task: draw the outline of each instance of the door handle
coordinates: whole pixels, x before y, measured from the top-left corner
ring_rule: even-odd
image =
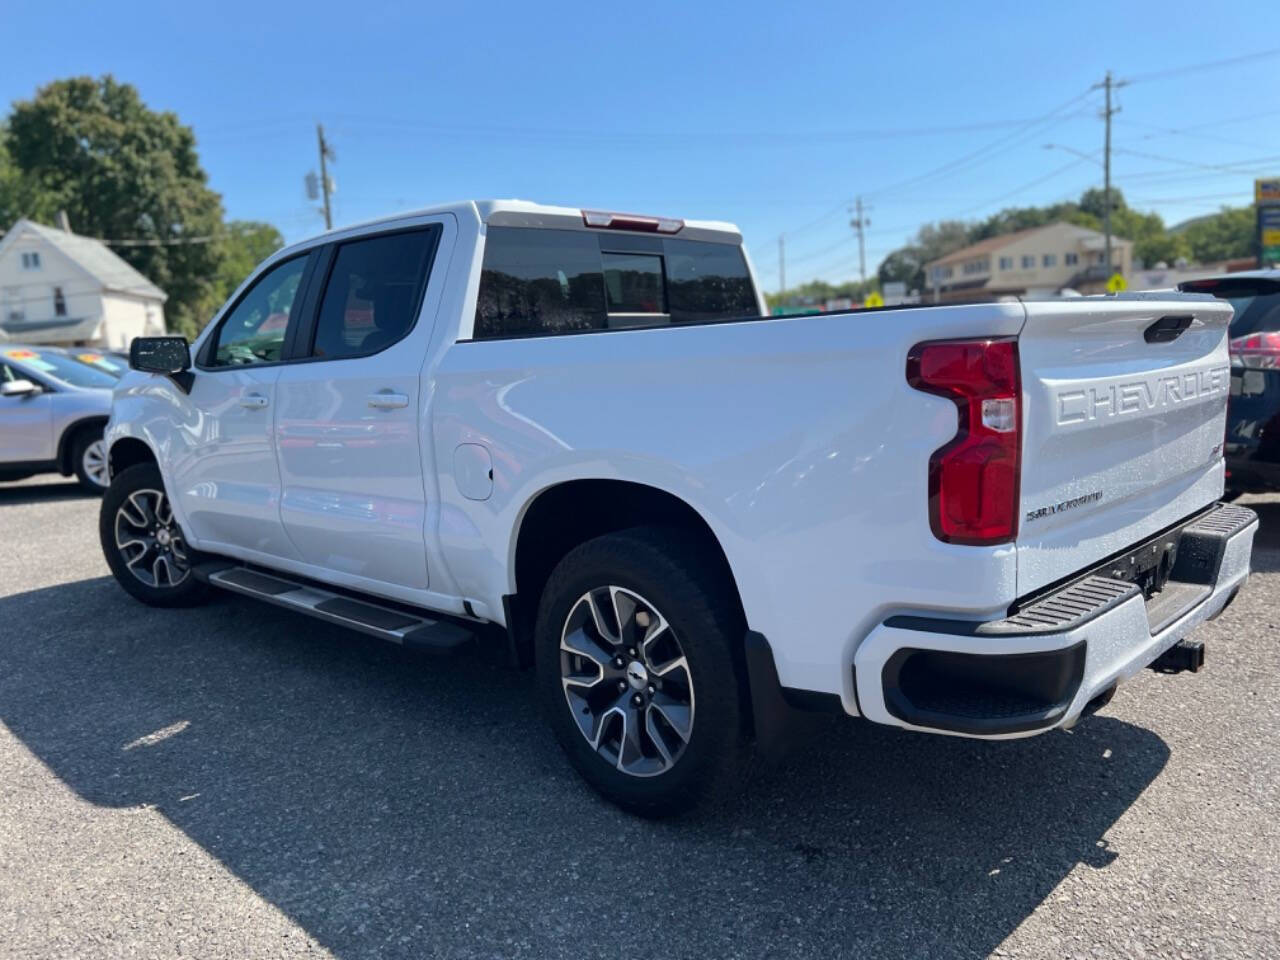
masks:
[[[240,406],[251,409],[260,409],[268,406],[268,401],[267,397],[256,393],[243,395],[237,400]]]
[[[379,392],[368,396],[367,402],[370,407],[381,409],[395,409],[408,407],[409,399],[407,395],[388,392]]]

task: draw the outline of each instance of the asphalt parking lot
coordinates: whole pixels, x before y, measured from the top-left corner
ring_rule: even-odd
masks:
[[[481,651],[439,661],[230,595],[195,611],[156,611],[137,605],[111,581],[96,544],[97,503],[58,479],[0,486],[0,956],[7,957],[728,957],[1278,957],[1280,946],[1280,497],[1251,500],[1263,517],[1248,591],[1198,635],[1208,642],[1208,671],[1196,676],[1141,675],[1121,689],[1110,706],[1072,731],[998,745],[903,734],[849,721],[824,727],[818,740],[732,803],[672,822],[645,823],[609,807],[578,782],[536,716],[531,679]]]

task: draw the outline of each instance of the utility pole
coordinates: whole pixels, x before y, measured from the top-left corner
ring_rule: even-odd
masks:
[[[780,288],[779,297],[780,302],[784,298],[786,290],[785,265],[785,256],[784,235],[779,234],[778,239],[779,273]]]
[[[323,206],[326,230],[332,230],[331,206],[330,197],[332,191],[330,179],[327,174],[326,162],[335,158],[330,146],[326,141],[322,125],[317,122],[317,131],[320,166],[320,187],[323,195],[324,207]]]
[[[865,227],[870,225],[870,220],[864,216],[864,205],[860,195],[855,199],[855,217],[851,222],[851,226],[857,231],[859,251],[860,283],[865,289],[866,281],[864,236]]]
[[[1127,81],[1115,81],[1108,69],[1102,83],[1096,84],[1090,89],[1105,89],[1105,105],[1103,116],[1105,123],[1104,146],[1104,260],[1109,278],[1112,270],[1111,191],[1111,124],[1112,116],[1120,111],[1119,107],[1112,108],[1112,91],[1125,85]]]

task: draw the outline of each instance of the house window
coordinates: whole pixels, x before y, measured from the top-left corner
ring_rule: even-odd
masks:
[[[1078,262],[1078,254],[1073,252],[1069,252],[1064,255],[1064,261],[1065,265],[1072,266],[1076,265]]]
[[[67,314],[65,298],[61,287],[54,287],[53,292],[54,308],[55,316],[64,318]]]
[[[41,263],[39,251],[31,251],[21,253],[21,265],[24,270],[36,270],[40,269]]]
[[[1021,258],[1021,268],[1025,270],[1035,268],[1035,259],[1034,255],[1023,255]]]
[[[1014,258],[1010,256],[1003,256],[999,258],[999,268],[1001,271],[1013,269]]]
[[[1047,268],[1055,266],[1057,259],[1056,254],[1047,254],[1049,253],[1043,255],[1042,262],[1043,267]]]

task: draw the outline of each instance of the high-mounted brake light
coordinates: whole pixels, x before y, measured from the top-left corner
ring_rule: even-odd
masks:
[[[907,380],[913,388],[953,400],[959,412],[956,436],[932,455],[929,463],[929,509],[932,532],[943,541],[960,544],[985,545],[1013,541],[1017,532],[1019,505],[1021,429],[1019,359],[1015,338],[936,341],[917,344],[907,355]]]
[[[600,228],[641,232],[654,232],[668,234],[678,233],[684,226],[683,220],[678,219],[584,210],[582,214],[584,222],[587,226]]]
[[[1280,332],[1260,332],[1232,339],[1228,345],[1233,364],[1243,367],[1261,369],[1280,369]]]

